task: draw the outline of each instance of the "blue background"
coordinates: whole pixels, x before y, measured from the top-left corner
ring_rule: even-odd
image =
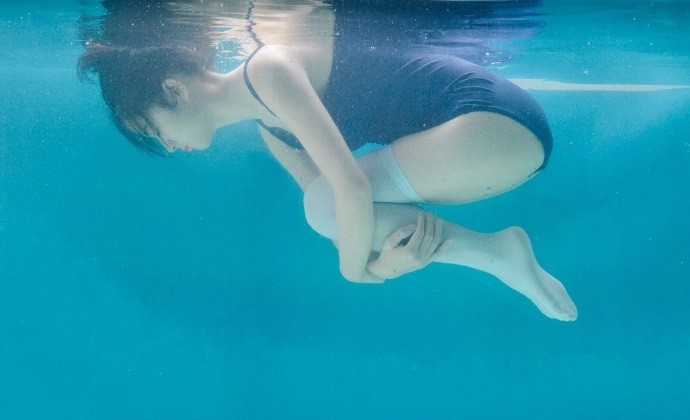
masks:
[[[164,159],[145,157],[121,139],[109,121],[95,86],[78,84],[73,66],[80,51],[75,28],[80,8],[76,3],[40,5],[9,1],[0,6],[0,296],[0,417],[7,418],[570,418],[617,416],[629,418],[686,418],[690,413],[690,333],[690,196],[690,91],[622,92],[533,91],[551,119],[557,145],[548,170],[520,189],[482,203],[437,210],[443,215],[476,230],[496,230],[512,224],[526,227],[542,265],[563,281],[579,308],[580,319],[567,324],[545,319],[532,304],[487,275],[456,267],[436,266],[378,287],[346,283],[338,274],[335,250],[304,223],[299,190],[263,149],[251,123],[223,130],[210,151]],[[680,3],[607,3],[606,7],[578,2],[569,6],[545,2],[545,27],[515,54],[512,62],[495,70],[508,77],[534,77],[580,83],[690,84],[688,7]]]

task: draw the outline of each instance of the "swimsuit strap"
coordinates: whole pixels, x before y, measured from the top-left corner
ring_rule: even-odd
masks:
[[[292,133],[287,130],[277,127],[268,126],[261,120],[257,118],[256,122],[274,136],[290,146],[297,148],[302,148],[302,147],[298,140]],[[261,44],[247,59],[244,64],[243,73],[244,80],[247,87],[252,96],[273,115],[276,115],[261,99],[250,81],[248,73],[248,63],[263,46]]]
[[[263,46],[264,45],[260,45],[254,52],[253,51],[244,63],[243,74],[244,80],[247,87],[252,96],[272,114],[275,115],[262,100],[259,96],[252,84],[249,78],[248,71],[248,65],[250,61]]]

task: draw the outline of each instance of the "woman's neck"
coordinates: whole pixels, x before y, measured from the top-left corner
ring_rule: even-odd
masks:
[[[258,118],[259,112],[255,101],[248,91],[244,83],[241,66],[229,73],[218,73],[207,71],[204,75],[189,82],[189,87],[193,95],[190,99],[206,114],[208,121],[216,129],[244,120]]]

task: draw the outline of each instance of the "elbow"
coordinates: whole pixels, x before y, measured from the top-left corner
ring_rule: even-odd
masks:
[[[366,277],[366,268],[357,266],[352,264],[348,264],[341,258],[339,264],[339,269],[341,276],[349,282],[356,283],[361,283],[365,281]]]
[[[357,272],[357,270],[353,270],[352,268],[346,267],[344,267],[341,263],[340,268],[340,275],[344,277],[347,281],[354,283],[359,283],[360,280],[362,276],[362,273]]]
[[[354,283],[360,283],[363,281],[364,275],[363,273],[358,271],[346,268],[341,266],[340,269],[341,275],[348,281]]]
[[[386,281],[384,278],[380,278],[365,270],[361,272],[355,272],[344,270],[341,266],[341,273],[344,278],[350,282],[355,283],[359,283],[380,284]]]

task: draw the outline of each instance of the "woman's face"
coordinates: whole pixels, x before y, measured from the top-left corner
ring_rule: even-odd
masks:
[[[204,119],[202,114],[193,109],[186,101],[180,101],[174,109],[169,109],[161,107],[154,107],[150,110],[149,115],[151,121],[156,128],[156,132],[151,134],[158,139],[166,150],[171,153],[177,150],[191,151],[204,149],[210,146],[215,129]]]

